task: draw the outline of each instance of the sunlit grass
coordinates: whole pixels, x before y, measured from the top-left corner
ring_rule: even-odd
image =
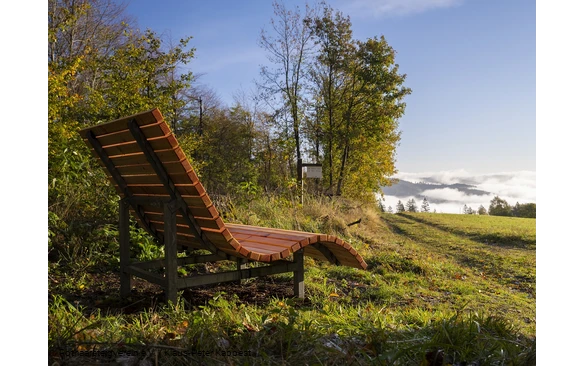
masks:
[[[349,363],[418,365],[429,357],[443,357],[444,363],[519,364],[535,364],[535,249],[536,243],[535,220],[464,215],[432,214],[377,214],[370,208],[361,208],[346,201],[309,200],[303,207],[296,205],[277,205],[269,199],[252,201],[248,207],[235,207],[233,221],[251,224],[332,233],[352,243],[370,265],[365,272],[306,259],[306,300],[273,297],[266,305],[247,302],[228,292],[218,293],[204,305],[195,306],[182,299],[178,305],[158,305],[137,313],[103,312],[89,311],[64,300],[59,292],[84,291],[94,286],[91,275],[66,277],[65,281],[52,287],[49,309],[49,347],[54,360],[60,360],[60,351],[107,350],[117,354],[125,350],[144,350],[142,358],[165,364],[345,364]],[[292,286],[292,275],[284,274],[275,277],[283,287]],[[218,351],[246,351],[246,355],[234,357]],[[213,356],[192,355],[196,351],[213,351]],[[346,227],[348,223],[360,218],[362,224]]]

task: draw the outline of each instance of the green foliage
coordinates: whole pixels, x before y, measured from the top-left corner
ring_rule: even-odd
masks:
[[[406,211],[409,212],[418,212],[418,208],[416,204],[416,202],[413,197],[412,199],[409,199],[406,206]]]
[[[226,194],[230,192],[239,192],[243,183],[249,191],[256,189],[256,195],[258,191],[257,181],[258,177],[254,153],[255,149],[254,141],[255,133],[250,113],[241,106],[237,105],[228,111],[224,110],[216,110],[213,115],[208,117],[214,122],[206,126],[201,139],[204,143],[199,144],[199,148],[193,152],[197,160],[201,161],[202,166],[198,172],[207,189],[218,194]]]
[[[479,216],[480,215],[487,215],[487,211],[483,205],[480,205],[477,212]]]
[[[512,216],[512,210],[509,204],[503,199],[497,196],[496,196],[490,201],[490,205],[488,211],[489,215],[496,216]]]
[[[164,246],[156,243],[151,235],[142,229],[137,227],[136,225],[131,225],[130,230],[130,238],[131,250],[134,257],[141,261],[146,261],[164,258]]]
[[[396,206],[396,212],[398,213],[402,212],[405,212],[405,207],[401,201],[402,200],[399,200]]]
[[[512,209],[512,215],[516,217],[532,218],[536,218],[536,204],[534,203],[529,203],[521,204],[517,202],[515,206]]]
[[[100,85],[87,85],[87,95],[80,107],[80,116],[85,120],[91,121],[100,120],[109,120],[155,108],[159,108],[163,114],[172,122],[176,116],[172,113],[183,105],[176,97],[179,91],[188,87],[193,79],[192,72],[176,76],[178,65],[188,63],[194,56],[194,49],[187,49],[190,38],[180,40],[178,45],[168,50],[163,49],[162,42],[158,35],[151,30],[147,30],[144,34],[127,32],[128,42],[111,54],[89,65],[100,72]]]
[[[430,212],[430,206],[428,201],[426,197],[424,197],[421,206],[421,212]]]
[[[312,142],[316,146],[322,145],[326,190],[336,194],[367,200],[373,200],[373,193],[388,182],[387,177],[395,173],[394,154],[399,137],[397,120],[404,112],[403,98],[410,93],[410,89],[403,87],[405,76],[398,73],[398,67],[394,62],[395,53],[383,37],[374,37],[362,42],[352,39],[351,21],[340,12],[326,6],[323,15],[311,20],[316,37],[318,53],[312,69],[313,98],[316,102],[314,115],[316,119],[311,125],[317,131],[310,134],[316,141]]]

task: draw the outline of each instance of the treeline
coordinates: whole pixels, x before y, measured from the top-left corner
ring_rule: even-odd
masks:
[[[490,202],[488,209],[481,205],[476,210],[466,204],[464,204],[462,211],[463,214],[472,214],[498,216],[505,216],[531,218],[536,218],[536,203],[527,203],[521,204],[518,202],[513,206],[509,205],[506,200],[503,199],[496,195]],[[408,200],[406,206],[405,206],[400,199],[395,206],[395,213],[407,212],[430,212],[430,205],[426,197],[424,197],[421,206],[420,211],[414,198]],[[391,206],[384,206],[380,200],[379,202],[379,207],[384,212],[394,213],[394,211]]]
[[[123,6],[112,0],[48,0],[48,174],[50,235],[56,236],[76,225],[97,225],[112,221],[118,197],[77,133],[81,128],[154,108],[160,109],[207,189],[211,193],[250,197],[265,192],[293,197],[299,185],[297,163],[301,161],[323,164],[324,177],[310,186],[317,193],[350,197],[374,202],[376,193],[395,172],[395,150],[399,139],[398,120],[404,113],[404,98],[411,90],[403,86],[405,75],[399,73],[395,60],[395,52],[382,36],[359,40],[353,38],[351,19],[324,3],[303,9],[286,9],[283,4],[274,3],[274,15],[269,28],[259,32],[260,44],[267,54],[267,65],[261,69],[256,92],[238,93],[234,104],[227,106],[217,96],[211,87],[203,85],[201,75],[185,69],[196,53],[191,36],[179,40],[165,39],[151,30],[138,30]]]

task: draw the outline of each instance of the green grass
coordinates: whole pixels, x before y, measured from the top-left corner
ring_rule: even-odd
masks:
[[[434,364],[532,365],[536,355],[535,322],[536,232],[534,219],[442,214],[379,214],[376,210],[347,201],[309,200],[304,206],[279,204],[270,199],[252,201],[249,206],[232,208],[229,221],[331,233],[343,237],[361,253],[369,266],[365,272],[306,259],[306,297],[304,301],[292,298],[292,275],[280,275],[246,281],[245,285],[227,284],[185,291],[179,305],[173,306],[162,303],[160,289],[141,282],[131,298],[122,302],[117,297],[117,286],[112,268],[66,274],[64,270],[50,266],[49,333],[50,361],[85,362],[98,351],[103,352],[99,358],[103,362],[132,356],[162,365],[189,364],[386,364],[409,365],[432,364],[428,359],[440,360]],[[362,224],[346,227],[358,218],[362,218]]]

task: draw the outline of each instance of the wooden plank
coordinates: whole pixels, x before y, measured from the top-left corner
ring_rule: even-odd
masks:
[[[178,281],[178,288],[183,289],[192,287],[219,283],[224,282],[236,281],[242,279],[264,276],[282,273],[291,272],[297,268],[295,263],[286,261],[279,261],[279,262],[269,266],[256,267],[252,268],[245,268],[240,270],[223,272],[192,276],[193,277],[180,278]]]
[[[127,142],[121,143],[104,146],[104,149],[109,156],[123,155],[128,154],[137,153],[142,151],[139,145],[134,141]],[[150,139],[149,143],[155,151],[160,150],[166,150],[173,149],[178,146],[178,142],[173,135],[168,135]]]
[[[97,137],[99,141],[102,146],[106,146],[128,142],[134,142],[135,139],[126,126],[126,129],[107,134],[103,134]],[[164,121],[148,125],[140,126],[142,132],[147,139],[147,140],[156,139],[170,134],[172,132],[170,130]]]
[[[224,243],[228,243],[232,237],[228,230],[218,231],[207,228],[201,228],[202,231],[209,240],[215,244]]]
[[[176,224],[176,227],[177,233],[182,233],[192,235],[196,234],[194,233],[193,233],[191,229],[188,225],[184,225]],[[164,222],[151,221],[151,223],[155,228],[155,229],[159,231],[164,232],[164,228],[165,226]]]
[[[282,233],[286,232],[294,235],[295,234],[322,235],[324,234],[316,233],[312,233],[301,231],[291,230],[285,229],[281,229],[262,227],[254,226],[250,225],[238,224],[229,223],[225,225],[231,230],[233,228],[240,228],[246,230],[257,230],[260,232],[264,232],[269,231],[277,233],[283,232]]]
[[[127,184],[128,187],[134,195],[147,195],[156,196],[169,195],[166,191],[166,187],[162,184]],[[176,192],[180,194],[189,195],[195,195],[198,193],[193,185],[177,185],[176,188]]]
[[[164,120],[158,109],[154,109],[152,110],[125,117],[112,121],[100,124],[81,130],[80,132],[84,136],[87,132],[91,130],[94,134],[96,136],[107,134],[127,129],[128,122],[134,119],[137,122],[138,126],[143,126],[153,124]]]
[[[212,206],[208,208],[201,208],[189,207],[189,209],[193,216],[195,219],[195,217],[207,219],[214,219],[218,217],[219,217],[219,213],[217,211],[214,206]],[[148,205],[144,205],[143,207],[145,212],[157,212],[157,208],[153,206]]]
[[[260,236],[269,237],[277,239],[288,239],[298,241],[306,239],[315,234],[305,233],[302,234],[298,233],[291,233],[285,230],[280,231],[272,230],[260,230],[257,228],[249,229],[244,229],[240,227],[233,228],[230,224],[225,224],[228,228],[234,235],[237,233]]]
[[[328,247],[321,243],[316,243],[311,246],[312,247],[313,247],[323,254],[324,258],[325,256],[329,262],[334,265],[339,264],[339,262],[337,258],[334,254]]]
[[[140,268],[135,267],[131,265],[127,267],[126,268],[126,272],[130,274],[144,279],[152,283],[157,284],[164,288],[165,284],[165,279],[161,276]]]
[[[328,261],[326,257],[322,256],[324,255],[316,249],[309,246],[307,247],[303,248],[305,256],[311,257],[317,259],[317,260],[321,260],[326,262]]]
[[[139,164],[137,165],[116,165],[121,175],[146,174],[156,174],[154,170],[150,164]],[[164,163],[163,164],[167,173],[172,174],[185,174],[185,167],[182,162],[176,161]]]
[[[191,233],[179,232],[176,234],[180,237],[180,241],[181,240],[189,242],[189,241],[200,242],[200,239],[196,236]],[[224,240],[225,241],[219,241],[213,242],[214,245],[224,251],[229,249],[234,250],[232,246],[229,242]]]
[[[134,154],[112,155],[108,156],[116,166],[133,165],[146,164],[150,163],[144,153],[132,153]],[[175,149],[154,151],[156,155],[164,165],[165,162],[178,162],[182,161],[187,158],[182,151],[178,148]]]
[[[122,174],[122,176],[127,183],[127,184],[135,186],[138,185],[143,185],[162,184],[159,178],[152,170],[150,174],[138,174],[126,175]],[[191,180],[184,172],[179,174],[169,174],[172,181],[176,184],[192,184]],[[198,195],[193,197],[199,197]]]
[[[189,207],[202,207],[206,208],[212,205],[213,204],[211,200],[207,194],[205,194],[201,196],[197,195],[183,195],[183,198]]]
[[[202,227],[214,229],[220,229],[224,226],[223,221],[220,217],[210,218],[194,217],[198,224]],[[163,217],[161,212],[148,212],[148,211],[144,213],[147,214],[152,221],[156,221],[161,222],[163,221]],[[187,221],[183,218],[181,214],[177,214],[177,224],[188,225]]]
[[[278,247],[288,248],[290,249],[293,245],[298,244],[298,241],[294,240],[286,240],[271,238],[269,238],[258,236],[253,235],[245,239],[248,242],[252,242],[266,245]]]
[[[239,243],[243,246],[242,247],[250,251],[256,251],[260,253],[271,254],[288,252],[292,253],[291,248],[274,246],[269,245],[261,243],[251,242],[245,240]]]

